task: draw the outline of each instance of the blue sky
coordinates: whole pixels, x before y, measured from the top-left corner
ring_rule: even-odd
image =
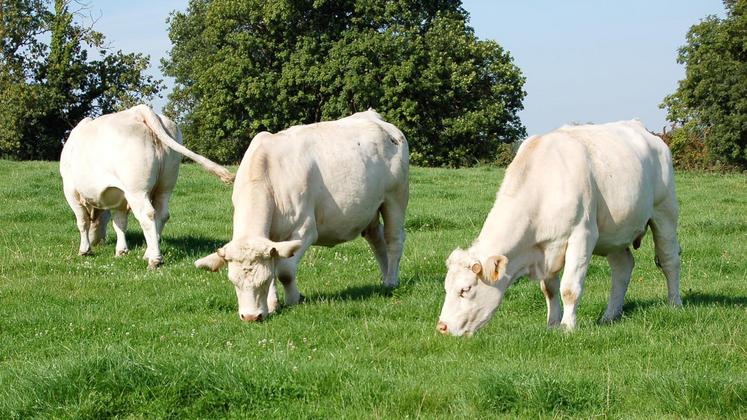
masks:
[[[569,122],[604,122],[639,117],[652,130],[659,131],[666,124],[664,111],[657,108],[664,97],[675,90],[679,79],[684,78],[684,67],[676,63],[677,49],[683,44],[688,28],[707,15],[724,16],[722,0],[636,0],[614,1],[586,0],[533,0],[515,1],[464,0],[463,7],[470,13],[472,26],[478,38],[495,40],[510,52],[527,79],[525,89],[528,93],[520,116],[529,134],[543,133]],[[127,52],[138,51],[151,55],[151,74],[164,79],[170,89],[173,80],[164,78],[159,69],[159,61],[171,47],[165,21],[172,10],[185,10],[188,0],[127,1],[102,0],[93,2],[93,14],[100,17],[94,27],[106,35],[110,46]],[[166,104],[165,97],[152,103],[158,110]]]

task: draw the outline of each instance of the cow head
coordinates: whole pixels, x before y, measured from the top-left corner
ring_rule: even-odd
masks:
[[[467,251],[457,249],[452,252],[447,261],[447,275],[445,281],[445,287],[446,295],[437,326],[439,332],[458,336],[472,334],[489,320],[501,302],[506,288],[509,282],[506,273],[508,259],[503,255],[494,256],[481,260],[470,255]]]
[[[232,241],[225,245],[214,253],[196,261],[195,265],[199,268],[215,271],[219,270],[224,264],[228,263],[228,277],[235,286],[238,302],[240,319],[246,321],[258,321],[267,317],[268,313],[267,299],[270,285],[275,278],[275,270],[277,258],[289,258],[302,246],[302,242],[297,240],[281,242],[274,242],[264,238],[252,238],[246,240]]]

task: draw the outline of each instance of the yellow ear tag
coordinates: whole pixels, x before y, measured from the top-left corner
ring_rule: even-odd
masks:
[[[478,262],[476,263],[474,263],[471,267],[471,271],[475,274],[479,275],[482,271],[482,267],[480,263]]]

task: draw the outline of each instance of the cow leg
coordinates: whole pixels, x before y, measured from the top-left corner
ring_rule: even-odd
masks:
[[[407,199],[398,199],[393,197],[384,201],[381,212],[384,224],[384,239],[386,243],[387,257],[387,271],[384,280],[384,285],[389,288],[398,286],[399,266],[403,250],[403,245],[405,238],[404,224],[406,203]]]
[[[587,227],[573,233],[569,239],[565,256],[565,264],[563,273],[560,284],[560,291],[563,304],[563,313],[561,325],[570,330],[574,329],[576,324],[576,316],[578,304],[583,290],[583,284],[591,259],[593,248],[599,235],[596,230],[590,231]]]
[[[129,211],[126,204],[121,208],[114,210],[113,221],[113,227],[116,234],[116,239],[115,256],[119,257],[124,255],[128,252],[128,248],[126,240],[126,233],[128,221],[128,215]]]
[[[547,323],[548,327],[555,326],[561,322],[562,312],[559,289],[559,277],[557,274],[552,277],[541,281],[540,284],[541,289],[546,299],[547,309]]]
[[[277,288],[274,279],[270,281],[267,298],[267,302],[266,302],[268,310],[268,314],[270,313],[274,313],[278,307],[279,303],[277,293]]]
[[[284,288],[285,298],[285,305],[294,305],[300,303],[302,299],[302,296],[297,288],[296,277],[298,258],[295,256],[290,258],[279,260],[277,267],[278,279]],[[272,296],[268,296],[268,307],[269,305],[269,301]],[[275,297],[275,301],[277,304],[277,297]]]
[[[172,191],[171,190],[164,192],[158,192],[154,197],[153,202],[153,206],[156,212],[155,217],[156,227],[159,238],[167,221],[169,220],[170,216],[168,204]]]
[[[161,265],[162,261],[159,245],[159,237],[156,225],[155,218],[156,213],[151,203],[146,195],[137,195],[135,196],[127,196],[126,198],[132,210],[133,214],[140,224],[147,244],[147,248],[143,258],[148,260],[148,268],[155,268]]]
[[[91,221],[88,233],[89,239],[89,243],[93,246],[104,242],[106,238],[107,226],[111,216],[111,210],[93,209],[91,217]]]
[[[377,213],[375,218],[363,233],[363,235],[373,252],[380,268],[382,282],[386,279],[388,269],[387,248],[387,244],[384,237],[384,230],[383,226],[379,221],[379,215]]]
[[[90,217],[89,212],[80,203],[77,199],[74,189],[65,188],[64,193],[66,200],[71,208],[76,218],[76,222],[80,235],[79,255],[91,255],[91,247],[89,239]]]
[[[668,204],[654,210],[654,216],[650,222],[655,248],[655,252],[657,264],[663,272],[667,280],[668,296],[669,303],[674,306],[682,306],[680,294],[680,247],[677,238],[677,222],[678,212],[676,202],[673,198]]]
[[[621,316],[623,308],[624,298],[631,278],[631,274],[634,267],[634,259],[629,247],[622,250],[608,255],[607,258],[610,266],[612,279],[612,286],[608,303],[607,308],[602,318],[601,322],[608,322],[616,320]]]
[[[288,240],[300,240],[304,242],[291,258],[278,258],[276,264],[276,274],[278,279],[284,287],[285,297],[285,303],[288,305],[294,305],[303,301],[303,296],[299,291],[297,287],[296,275],[299,262],[307,249],[316,241],[318,237],[315,224],[313,218],[309,218],[296,233]],[[273,281],[268,294],[268,307],[272,307],[271,304],[277,305],[277,295],[276,288]]]

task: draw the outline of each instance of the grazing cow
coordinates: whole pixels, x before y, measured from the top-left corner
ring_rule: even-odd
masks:
[[[506,289],[519,277],[526,274],[539,282],[547,304],[547,322],[549,326],[559,324],[568,329],[575,328],[577,307],[592,254],[606,256],[612,271],[612,289],[602,321],[610,321],[620,317],[634,262],[629,246],[637,247],[649,226],[653,234],[657,263],[666,275],[670,305],[680,306],[679,282],[680,262],[676,229],[678,213],[671,156],[667,146],[657,137],[649,133],[638,120],[598,125],[566,126],[547,134],[526,139],[508,168],[494,204],[478,237],[468,250],[456,249],[447,259],[446,296],[437,327],[441,333],[454,335],[471,334],[487,322],[501,303]]]
[[[260,133],[252,141],[238,169],[232,197],[234,209],[232,240],[214,253],[194,262],[197,267],[216,271],[228,261],[228,277],[233,282],[238,299],[239,317],[245,321],[260,321],[276,308],[277,302],[273,279],[278,278],[284,287],[286,304],[296,304],[302,299],[296,285],[297,264],[308,247],[312,245],[330,246],[352,240],[360,234],[367,240],[379,264],[384,284],[389,287],[396,287],[404,239],[404,218],[409,195],[408,178],[408,146],[403,134],[374,111],[368,110],[339,120],[289,128],[276,134]]]
[[[128,250],[125,238],[128,213],[130,209],[141,225],[147,245],[147,249],[143,258],[148,260],[148,268],[154,268],[161,264],[162,258],[158,242],[164,226],[169,217],[168,202],[177,180],[182,154],[197,162],[204,168],[228,183],[232,182],[234,176],[224,168],[208,159],[193,152],[181,145],[181,133],[171,120],[155,113],[148,106],[139,105],[124,111],[105,115],[94,119],[86,118],[73,129],[63,148],[60,160],[60,172],[62,176],[65,198],[75,214],[81,238],[79,252],[82,256],[91,253],[91,247],[106,237],[106,226],[110,217],[110,210],[114,210],[113,226],[117,236],[116,255],[121,256]]]

